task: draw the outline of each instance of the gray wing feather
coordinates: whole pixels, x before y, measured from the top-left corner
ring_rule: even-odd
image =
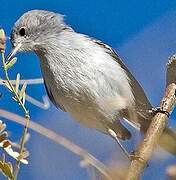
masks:
[[[131,82],[131,88],[132,88],[135,99],[135,109],[138,115],[140,126],[141,124],[141,129],[144,133],[146,131],[155,113],[151,113],[148,111],[152,109],[152,106],[146,96],[142,87],[130,72],[127,67],[123,64],[120,58],[116,53],[115,51],[105,44],[100,41],[94,40],[93,41],[98,44],[105,49],[106,52],[112,56],[115,61],[117,61],[126,72]],[[174,155],[176,155],[176,133],[171,129],[167,127],[159,140],[158,144],[167,151]],[[176,79],[175,76],[170,76],[168,75],[172,74],[173,70],[172,68],[173,67],[174,68],[176,67],[175,58],[174,56],[169,63],[168,66],[170,66],[170,67],[167,68],[169,69],[167,73],[168,77],[167,78],[167,84],[172,83],[170,82],[175,82]],[[130,118],[130,117],[127,112],[124,112],[123,117],[131,121]],[[172,64],[174,65],[172,67],[169,65]]]
[[[123,63],[117,53],[110,47],[102,42],[98,40],[93,40],[94,42],[100,46],[105,49],[106,53],[108,53],[126,72],[130,81],[130,83],[133,93],[135,101],[135,110],[137,114],[138,122],[140,125],[142,129],[146,129],[148,126],[151,119],[153,115],[152,113],[148,113],[150,112],[148,111],[152,109],[152,106],[146,96],[142,87],[141,86],[128,69]],[[132,122],[136,122],[136,120],[131,120],[130,114],[128,111],[128,109],[127,109],[122,112],[122,116]]]
[[[44,83],[46,90],[48,96],[51,101],[56,107],[61,109],[61,110],[66,112],[65,108],[61,105],[60,104],[59,105],[57,101],[57,104],[50,88],[48,88],[46,82],[45,84],[45,80],[44,79]]]

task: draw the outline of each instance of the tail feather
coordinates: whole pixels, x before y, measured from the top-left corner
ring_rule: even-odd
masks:
[[[122,125],[120,121],[114,121],[113,123],[109,124],[109,126],[108,127],[115,132],[117,137],[123,140],[126,140],[131,138],[131,134],[129,130],[125,127]]]
[[[122,117],[123,117],[132,123],[138,123],[140,126],[141,131],[144,133],[146,132],[154,115],[153,113],[149,113],[149,111],[147,111],[152,109],[152,106],[147,97],[142,87],[141,86],[125,65],[124,65],[120,59],[121,58],[116,58],[116,60],[126,72],[129,78],[129,81],[134,95],[135,103],[135,110],[134,110],[137,114],[137,120],[132,117],[130,117],[130,113],[126,110],[125,109],[122,113]],[[176,155],[176,133],[172,130],[168,128],[166,128],[163,133],[159,140],[158,144],[164,149],[174,155]],[[167,74],[167,84],[168,84],[174,81],[174,83],[176,78],[170,75],[169,73],[174,74],[173,71],[173,65],[172,67],[169,63],[170,68]],[[175,63],[175,61],[171,61],[174,63]]]
[[[175,132],[171,129],[167,127],[166,127],[163,133],[159,139],[158,142],[158,144],[161,148],[170,153],[173,155],[176,155],[176,132]],[[141,130],[144,134],[146,132],[154,115],[150,114],[151,115],[142,116],[138,116],[141,123]],[[146,117],[148,118],[143,118]]]
[[[163,133],[159,140],[158,144],[165,150],[170,153],[174,155],[176,155],[176,133],[172,130],[170,128],[166,128]]]

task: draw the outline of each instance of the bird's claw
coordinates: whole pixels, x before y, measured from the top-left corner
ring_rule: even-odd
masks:
[[[132,153],[131,151],[130,158],[131,161],[135,160],[139,161],[144,164],[146,163],[146,168],[147,167],[149,167],[149,164],[147,163],[146,162],[145,159],[144,159],[140,156],[136,153],[138,152],[133,151]]]
[[[157,113],[161,113],[164,114],[169,118],[170,117],[170,113],[168,111],[161,109],[163,108],[157,107],[156,108],[152,108],[151,112],[152,110],[152,114],[153,112],[155,116]]]

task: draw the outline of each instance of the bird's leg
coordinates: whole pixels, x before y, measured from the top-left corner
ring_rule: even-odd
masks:
[[[114,139],[116,140],[114,141],[116,141],[123,152],[127,157],[130,161],[131,160],[131,156],[130,155],[125,148],[124,148],[116,134],[112,129],[108,129],[108,132],[110,136]]]
[[[137,151],[133,151],[133,153],[132,151],[130,156],[131,160],[137,160],[141,162],[142,163],[146,162],[145,161],[144,159],[137,154]],[[149,164],[147,163],[146,167],[149,167]]]
[[[154,112],[154,115],[158,113],[163,113],[164,114],[169,118],[170,117],[170,113],[167,111],[166,111],[159,107],[155,107],[157,108],[152,108],[151,112],[152,111],[153,114]]]

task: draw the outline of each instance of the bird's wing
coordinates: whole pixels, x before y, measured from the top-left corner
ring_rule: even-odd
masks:
[[[128,69],[123,63],[117,53],[110,47],[102,42],[98,40],[94,40],[94,38],[92,41],[97,44],[103,48],[104,48],[105,52],[109,54],[126,72],[130,81],[130,83],[133,93],[135,100],[135,110],[138,115],[138,120],[139,124],[143,126],[148,126],[148,122],[146,125],[143,125],[146,123],[142,120],[146,119],[146,120],[150,119],[151,114],[147,111],[152,109],[152,107],[144,92],[143,88],[141,86]],[[136,122],[135,120],[131,120],[129,116],[130,116],[128,110],[124,110],[123,115],[123,117],[129,120],[130,121]]]
[[[145,94],[143,89],[138,82],[130,72],[127,67],[123,64],[120,58],[116,53],[115,51],[105,44],[100,41],[92,40],[96,43],[105,49],[106,52],[112,56],[115,61],[117,61],[126,72],[131,82],[131,88],[132,88],[135,99],[136,107],[137,115],[138,113],[139,122],[141,126],[141,130],[144,132],[146,131],[151,121],[154,114],[155,113],[149,113],[149,111],[147,111],[152,109],[152,107],[150,103]],[[176,134],[174,131],[167,127],[159,140],[158,144],[164,149],[174,155],[176,155]],[[168,84],[175,80],[176,78],[172,76],[171,78],[167,78],[167,84]],[[130,119],[127,112],[124,112],[124,116],[123,117],[133,123]],[[169,67],[168,73],[170,73],[174,70],[171,68],[175,67],[176,62],[172,62],[175,63],[174,65]],[[169,66],[172,61],[169,61],[171,62],[167,65]],[[170,74],[167,76],[169,77]]]
[[[52,93],[51,89],[47,87],[47,84],[46,84],[44,79],[44,83],[46,90],[48,96],[51,101],[56,107],[61,109],[61,110],[66,112],[65,108],[60,104],[59,105],[57,101],[57,104]]]

